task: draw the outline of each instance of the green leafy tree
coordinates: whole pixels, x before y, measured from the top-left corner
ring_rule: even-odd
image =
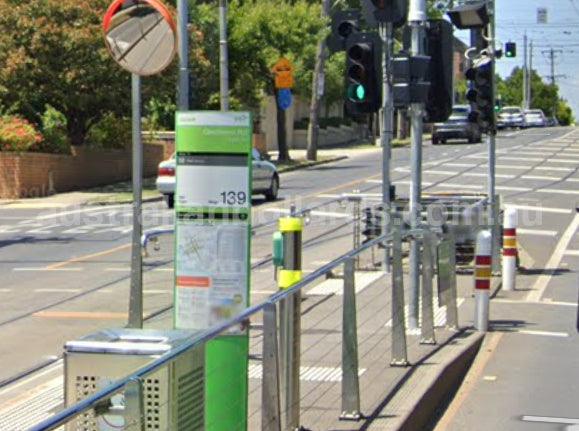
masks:
[[[104,46],[101,25],[102,16],[110,0],[44,0],[40,1],[0,0],[0,104],[40,125],[45,105],[50,105],[65,115],[69,135],[73,144],[82,144],[87,131],[94,122],[98,121],[105,112],[127,113],[129,108],[130,75],[114,64]]]

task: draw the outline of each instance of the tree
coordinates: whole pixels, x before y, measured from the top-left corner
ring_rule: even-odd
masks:
[[[19,113],[39,125],[45,105],[51,105],[66,116],[69,137],[74,145],[82,144],[89,128],[108,111],[120,114],[129,112],[130,75],[114,64],[105,48],[102,37],[101,18],[110,0],[46,0],[40,1],[0,0],[0,104],[6,106],[8,110]]]

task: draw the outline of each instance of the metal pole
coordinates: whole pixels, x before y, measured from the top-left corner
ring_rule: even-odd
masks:
[[[262,390],[262,431],[281,431],[280,406],[279,376],[278,355],[277,320],[277,312],[275,304],[267,304],[264,310],[263,321],[263,330],[264,334],[263,347]]]
[[[432,259],[432,248],[433,240],[431,232],[425,231],[423,236],[422,267],[421,316],[421,335],[420,344],[436,344],[434,328],[433,303],[433,285],[432,280],[433,276]]]
[[[220,105],[222,111],[229,111],[229,85],[228,62],[227,26],[227,0],[219,0],[219,31],[220,39],[219,37],[220,73]]]
[[[392,255],[393,265],[391,274],[392,286],[392,308],[391,312],[392,316],[391,361],[391,366],[407,366],[409,363],[407,357],[406,331],[404,311],[405,307],[403,277],[402,248],[400,226],[395,221],[392,228]]]
[[[189,109],[189,94],[190,90],[189,75],[189,60],[188,51],[189,47],[188,28],[188,5],[187,0],[177,0],[178,24],[178,38],[179,60],[178,102],[178,110],[185,111]]]
[[[358,358],[357,320],[356,309],[355,276],[355,259],[348,259],[344,265],[344,281],[343,304],[342,335],[343,339],[342,344],[342,388],[341,419],[357,420],[361,418],[360,409],[360,402]]]
[[[527,35],[525,30],[523,39],[523,43],[524,47],[523,52],[523,102],[523,109],[529,109],[527,89],[528,89],[528,84],[527,86],[528,79],[527,56]]]
[[[380,123],[380,141],[382,148],[382,197],[384,214],[383,221],[383,228],[384,232],[388,232],[391,226],[390,219],[390,211],[391,207],[390,192],[391,183],[390,178],[391,148],[391,144],[393,137],[393,121],[394,109],[392,92],[391,71],[391,62],[393,51],[393,27],[392,23],[379,23],[379,31],[382,43],[382,120]],[[389,247],[385,247],[384,259],[384,267],[386,272],[390,272],[390,251]]]
[[[410,108],[411,122],[411,172],[412,182],[410,190],[410,223],[412,228],[418,228],[421,220],[421,212],[420,208],[421,194],[422,142],[424,104],[413,103]],[[410,269],[409,312],[408,325],[411,330],[418,327],[420,281],[419,275],[420,261],[420,243],[413,237],[410,243]],[[423,30],[426,18],[426,7],[425,0],[411,0],[408,19],[411,26],[411,56],[423,54]]]
[[[448,329],[454,330],[458,330],[459,325],[458,322],[457,295],[456,266],[456,241],[454,233],[454,227],[449,226],[447,236],[450,246],[449,260],[450,276],[450,283],[449,300],[446,305],[446,325]]]
[[[496,182],[496,178],[495,174],[496,168],[496,116],[493,111],[495,119],[491,128],[487,135],[488,155],[488,187],[489,209],[491,213],[491,223],[492,245],[499,245],[498,238],[498,212],[496,206],[495,186]],[[488,5],[490,16],[490,22],[488,28],[488,48],[489,54],[492,60],[491,64],[492,72],[491,89],[492,96],[491,100],[494,101],[496,89],[495,76],[495,13],[494,0],[488,0]],[[500,270],[499,255],[499,246],[492,246],[492,254],[493,269],[497,271]]]
[[[532,107],[532,88],[533,66],[533,42],[531,39],[530,43],[529,56],[529,69],[527,83],[528,88],[527,91],[527,96],[529,104],[529,108]]]
[[[133,328],[143,328],[143,303],[142,280],[142,255],[140,242],[142,233],[142,182],[143,160],[143,150],[141,142],[141,98],[140,85],[141,79],[139,75],[132,74],[132,177],[133,199],[133,222],[132,239],[131,262],[131,279],[129,305],[129,312],[128,327]]]

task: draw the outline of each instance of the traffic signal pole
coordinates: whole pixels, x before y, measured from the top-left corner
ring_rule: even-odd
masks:
[[[393,124],[394,108],[392,90],[392,84],[391,61],[393,53],[393,24],[389,22],[379,22],[379,31],[382,44],[382,116],[380,136],[382,149],[382,197],[384,209],[384,213],[383,222],[384,232],[390,232],[390,209],[391,205],[390,192],[391,183],[390,176],[391,148],[391,144],[393,137]],[[390,255],[389,248],[385,247],[384,266],[386,272],[390,272]]]
[[[422,179],[421,173],[422,165],[422,139],[424,107],[424,103],[413,103],[410,108],[411,120],[411,173],[410,206],[411,228],[417,228],[421,220],[421,208],[420,210]],[[409,312],[408,323],[409,329],[418,328],[420,280],[420,243],[413,238],[410,245],[410,278],[409,301]],[[411,28],[411,56],[424,55],[423,35],[426,18],[426,5],[425,0],[411,0],[408,18]]]

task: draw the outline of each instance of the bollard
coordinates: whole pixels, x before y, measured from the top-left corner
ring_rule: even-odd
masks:
[[[298,292],[280,302],[280,332],[281,386],[283,419],[282,430],[293,430],[299,428],[300,416],[300,387],[299,376],[300,372],[301,304],[301,292]],[[281,290],[286,290],[302,279],[302,239],[303,219],[294,216],[296,210],[292,207],[291,216],[279,219],[279,230],[283,238],[283,263],[278,274],[278,285]]]
[[[488,231],[481,231],[477,236],[475,258],[475,269],[474,273],[475,283],[475,308],[474,325],[476,330],[483,332],[488,331],[489,309],[489,299],[492,257],[492,234]]]
[[[503,239],[502,281],[502,286],[503,290],[508,291],[516,290],[516,279],[517,243],[516,236],[517,214],[516,209],[508,208],[510,209],[505,210],[504,216]]]

